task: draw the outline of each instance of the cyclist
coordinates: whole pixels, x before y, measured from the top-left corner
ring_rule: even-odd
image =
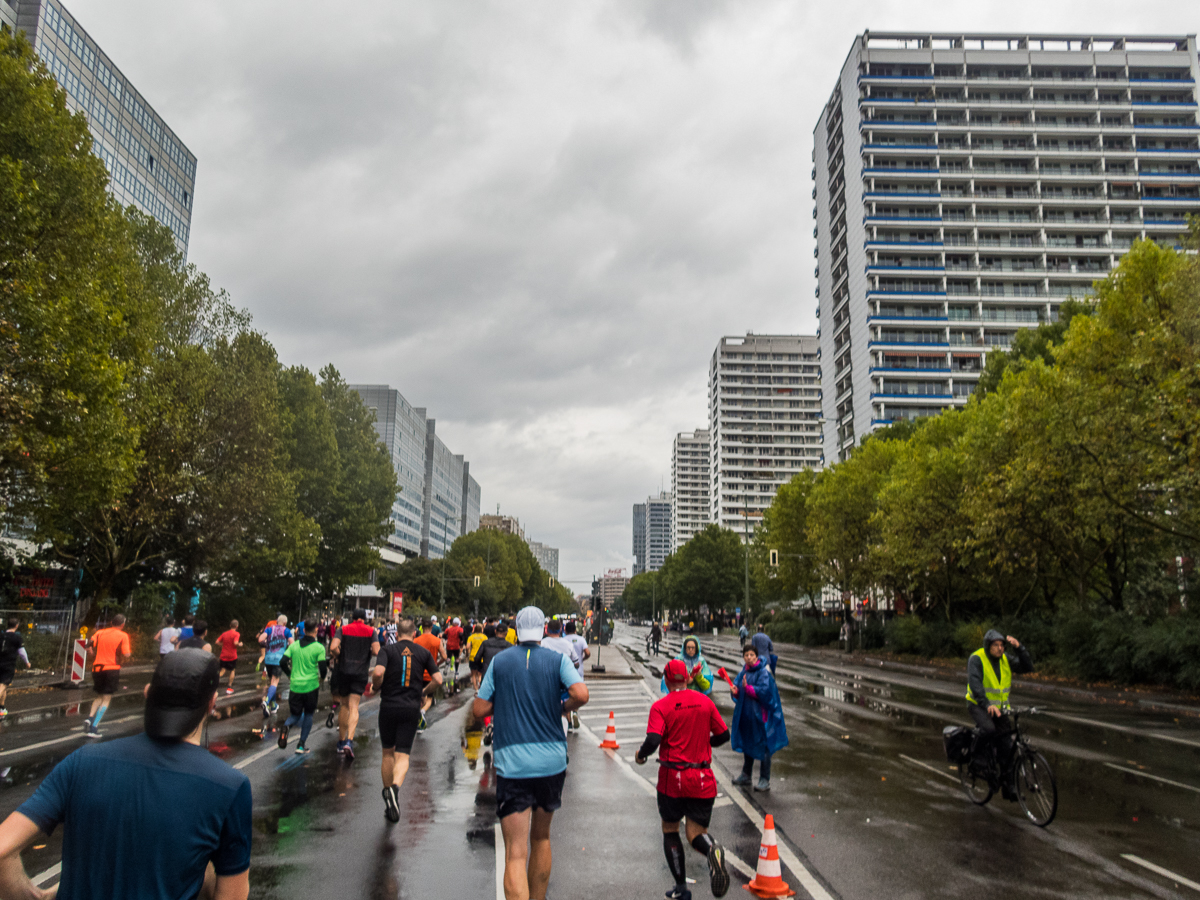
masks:
[[[1022,674],[1034,671],[1034,667],[1028,650],[1012,636],[1006,636],[993,628],[985,632],[983,646],[969,657],[967,666],[968,684],[967,699],[969,712],[977,727],[977,737],[972,752],[975,762],[980,763],[986,759],[987,748],[998,741],[998,757],[1002,773],[1006,773],[1011,760],[1013,722],[1007,714],[1013,673]],[[1003,796],[1007,799],[1014,799],[1007,777],[1001,777]],[[1012,649],[1007,651],[1006,642]]]
[[[368,683],[371,656],[379,654],[380,646],[375,637],[375,630],[365,622],[365,610],[357,609],[352,612],[352,620],[336,632],[329,651],[336,661],[335,673],[331,681],[333,700],[338,705],[339,739],[337,752],[349,761],[354,759],[353,747],[358,718],[359,703]]]
[[[714,702],[702,693],[688,688],[692,681],[691,673],[680,659],[667,662],[664,672],[669,694],[655,702],[650,710],[645,741],[636,753],[635,762],[645,764],[652,752],[659,751],[659,772],[657,784],[658,805],[662,826],[664,851],[676,886],[665,895],[670,900],[690,900],[691,894],[687,887],[685,853],[679,831],[680,819],[687,818],[686,832],[690,845],[708,860],[713,897],[722,897],[728,890],[730,882],[725,863],[725,851],[707,832],[718,785],[711,769],[712,748],[728,743],[731,734]]]
[[[277,618],[274,625],[266,628],[259,634],[258,641],[264,648],[264,669],[269,679],[268,689],[262,701],[264,719],[279,707],[276,699],[281,673],[280,662],[284,653],[293,640],[293,631],[287,627],[288,621],[287,616],[280,614]]]

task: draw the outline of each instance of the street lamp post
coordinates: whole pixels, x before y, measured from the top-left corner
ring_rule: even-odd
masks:
[[[744,492],[744,506],[743,510],[744,520],[745,567],[745,583],[744,604],[747,618],[750,614],[750,594],[749,571],[749,535],[748,530],[749,508],[748,509],[749,496],[749,492]]]

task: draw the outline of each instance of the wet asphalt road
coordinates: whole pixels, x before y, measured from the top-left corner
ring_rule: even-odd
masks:
[[[1043,707],[1045,714],[1021,719],[1024,732],[1048,758],[1059,780],[1059,813],[1047,830],[1027,823],[1018,805],[996,797],[984,808],[973,807],[964,797],[941,749],[941,728],[947,724],[968,724],[962,684],[906,673],[847,666],[837,655],[780,648],[779,678],[791,744],[774,758],[773,789],[762,805],[774,814],[782,834],[801,848],[818,872],[844,897],[961,897],[979,888],[1036,897],[1200,896],[1200,892],[1126,857],[1130,855],[1199,883],[1200,875],[1200,718],[1178,711],[1160,711],[1092,702],[1064,693],[1022,691],[1017,679],[1013,704]],[[702,639],[707,657],[734,675],[741,664],[736,638]],[[646,629],[619,629],[616,639],[644,658]],[[713,693],[724,711],[733,709],[726,688]]]
[[[741,762],[727,747],[716,752],[722,787],[711,828],[745,869],[734,874],[734,897],[756,861],[762,812],[776,816],[786,878],[802,897],[964,897],[982,890],[1034,897],[1200,897],[1199,892],[1125,858],[1126,854],[1200,882],[1200,720],[1181,714],[1115,707],[1057,695],[1013,693],[1017,703],[1034,702],[1054,712],[1028,721],[1027,732],[1055,766],[1060,794],[1058,819],[1045,831],[1026,823],[1018,807],[997,797],[982,810],[967,802],[941,753],[941,725],[966,722],[961,686],[918,675],[848,668],[835,656],[784,649],[778,671],[792,744],[775,757],[772,792],[763,795],[728,787]],[[374,725],[378,702],[364,703],[356,761],[346,765],[333,754],[336,732],[324,728],[328,697],[324,694],[306,758],[276,748],[270,721],[264,738],[253,675],[246,674],[209,728],[209,747],[250,776],[256,801],[251,897],[292,899],[300,893],[352,898],[496,897],[494,770],[469,712],[470,688],[435,705],[429,729],[419,738],[402,796],[403,820],[393,827],[383,820]],[[657,675],[642,670],[645,680],[592,682],[584,732],[570,737],[571,762],[562,811],[554,817],[555,862],[550,897],[659,898],[668,884],[652,788],[655,767],[628,764],[645,728],[645,712],[657,690]],[[90,694],[44,690],[10,698],[11,717],[0,724],[0,815],[17,808],[55,763],[79,745]],[[103,723],[107,739],[140,730],[142,676],[131,676]],[[57,834],[25,858],[31,874],[50,870],[60,857]],[[706,655],[735,674],[736,640],[706,639]],[[610,708],[616,713],[621,751],[596,750]],[[644,630],[618,626],[615,642],[644,658]],[[703,865],[694,854],[688,861],[696,898],[709,896]],[[727,717],[733,705],[720,686],[714,695]]]

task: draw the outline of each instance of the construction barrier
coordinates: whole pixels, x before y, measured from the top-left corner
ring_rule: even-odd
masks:
[[[72,684],[80,684],[85,680],[86,674],[86,641],[82,640],[75,640],[73,644],[73,651],[70,674],[70,680]]]

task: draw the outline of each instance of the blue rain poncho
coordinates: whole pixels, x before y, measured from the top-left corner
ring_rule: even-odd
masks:
[[[733,681],[738,690],[731,728],[731,746],[733,750],[761,761],[789,744],[780,696],[775,681],[765,660],[759,658],[753,666],[744,667]]]

